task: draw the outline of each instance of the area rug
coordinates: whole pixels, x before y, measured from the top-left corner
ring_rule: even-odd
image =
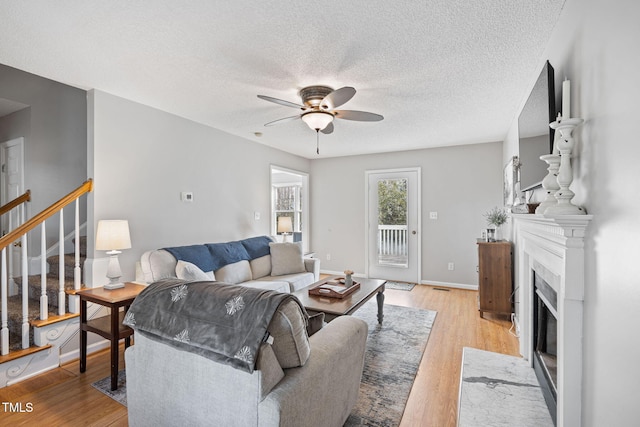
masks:
[[[414,288],[415,284],[413,283],[402,282],[392,281],[387,281],[385,285],[386,290],[387,289],[392,289],[397,290],[410,291]]]
[[[400,421],[431,331],[436,315],[435,311],[389,305],[385,304],[383,324],[379,325],[377,321],[377,305],[374,298],[353,314],[358,317],[367,322],[369,328],[365,363],[358,402],[344,426],[398,426]]]
[[[109,376],[93,383],[92,382],[92,386],[103,393],[108,396],[125,406],[127,406],[126,395],[126,377],[125,370],[120,370],[118,373],[118,388],[114,391],[111,390],[111,377]]]
[[[436,316],[436,312],[427,310],[385,304],[383,324],[379,325],[377,321],[377,304],[374,297],[353,315],[366,321],[369,329],[363,374],[358,402],[344,426],[378,426],[391,427],[399,425],[404,409]],[[121,370],[118,376],[118,390],[110,391],[110,376],[92,384],[98,390],[122,404],[126,407],[126,382],[125,371]]]

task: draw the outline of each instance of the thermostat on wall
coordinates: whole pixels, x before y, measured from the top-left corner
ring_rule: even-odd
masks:
[[[193,200],[193,193],[191,192],[181,192],[181,200],[184,202],[192,202]]]

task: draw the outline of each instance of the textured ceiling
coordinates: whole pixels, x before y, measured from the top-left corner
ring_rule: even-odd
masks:
[[[306,85],[354,86],[358,94],[341,108],[374,112],[386,117],[382,122],[368,123],[336,120],[334,134],[320,136],[320,158],[503,140],[509,127],[536,80],[545,60],[542,56],[565,0],[438,0],[403,2],[376,0],[332,1],[303,1],[120,0],[16,1],[3,1],[0,13],[0,63],[84,89],[94,88],[161,109],[212,127],[308,158],[315,158],[315,133],[299,120],[264,128],[264,123],[296,114],[296,110],[257,99],[258,93],[299,103],[298,90]]]

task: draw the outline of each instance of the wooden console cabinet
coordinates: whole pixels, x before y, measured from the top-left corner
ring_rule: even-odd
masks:
[[[512,301],[511,303],[513,273],[512,272],[512,243],[507,241],[487,242],[478,239],[479,279],[479,306],[480,318],[486,312],[510,315],[512,312]]]

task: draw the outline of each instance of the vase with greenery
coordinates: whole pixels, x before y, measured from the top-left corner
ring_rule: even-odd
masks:
[[[500,235],[501,226],[508,221],[508,217],[507,212],[503,209],[495,207],[493,209],[486,213],[484,215],[487,221],[487,224],[495,230],[495,240],[500,240],[501,236]]]

